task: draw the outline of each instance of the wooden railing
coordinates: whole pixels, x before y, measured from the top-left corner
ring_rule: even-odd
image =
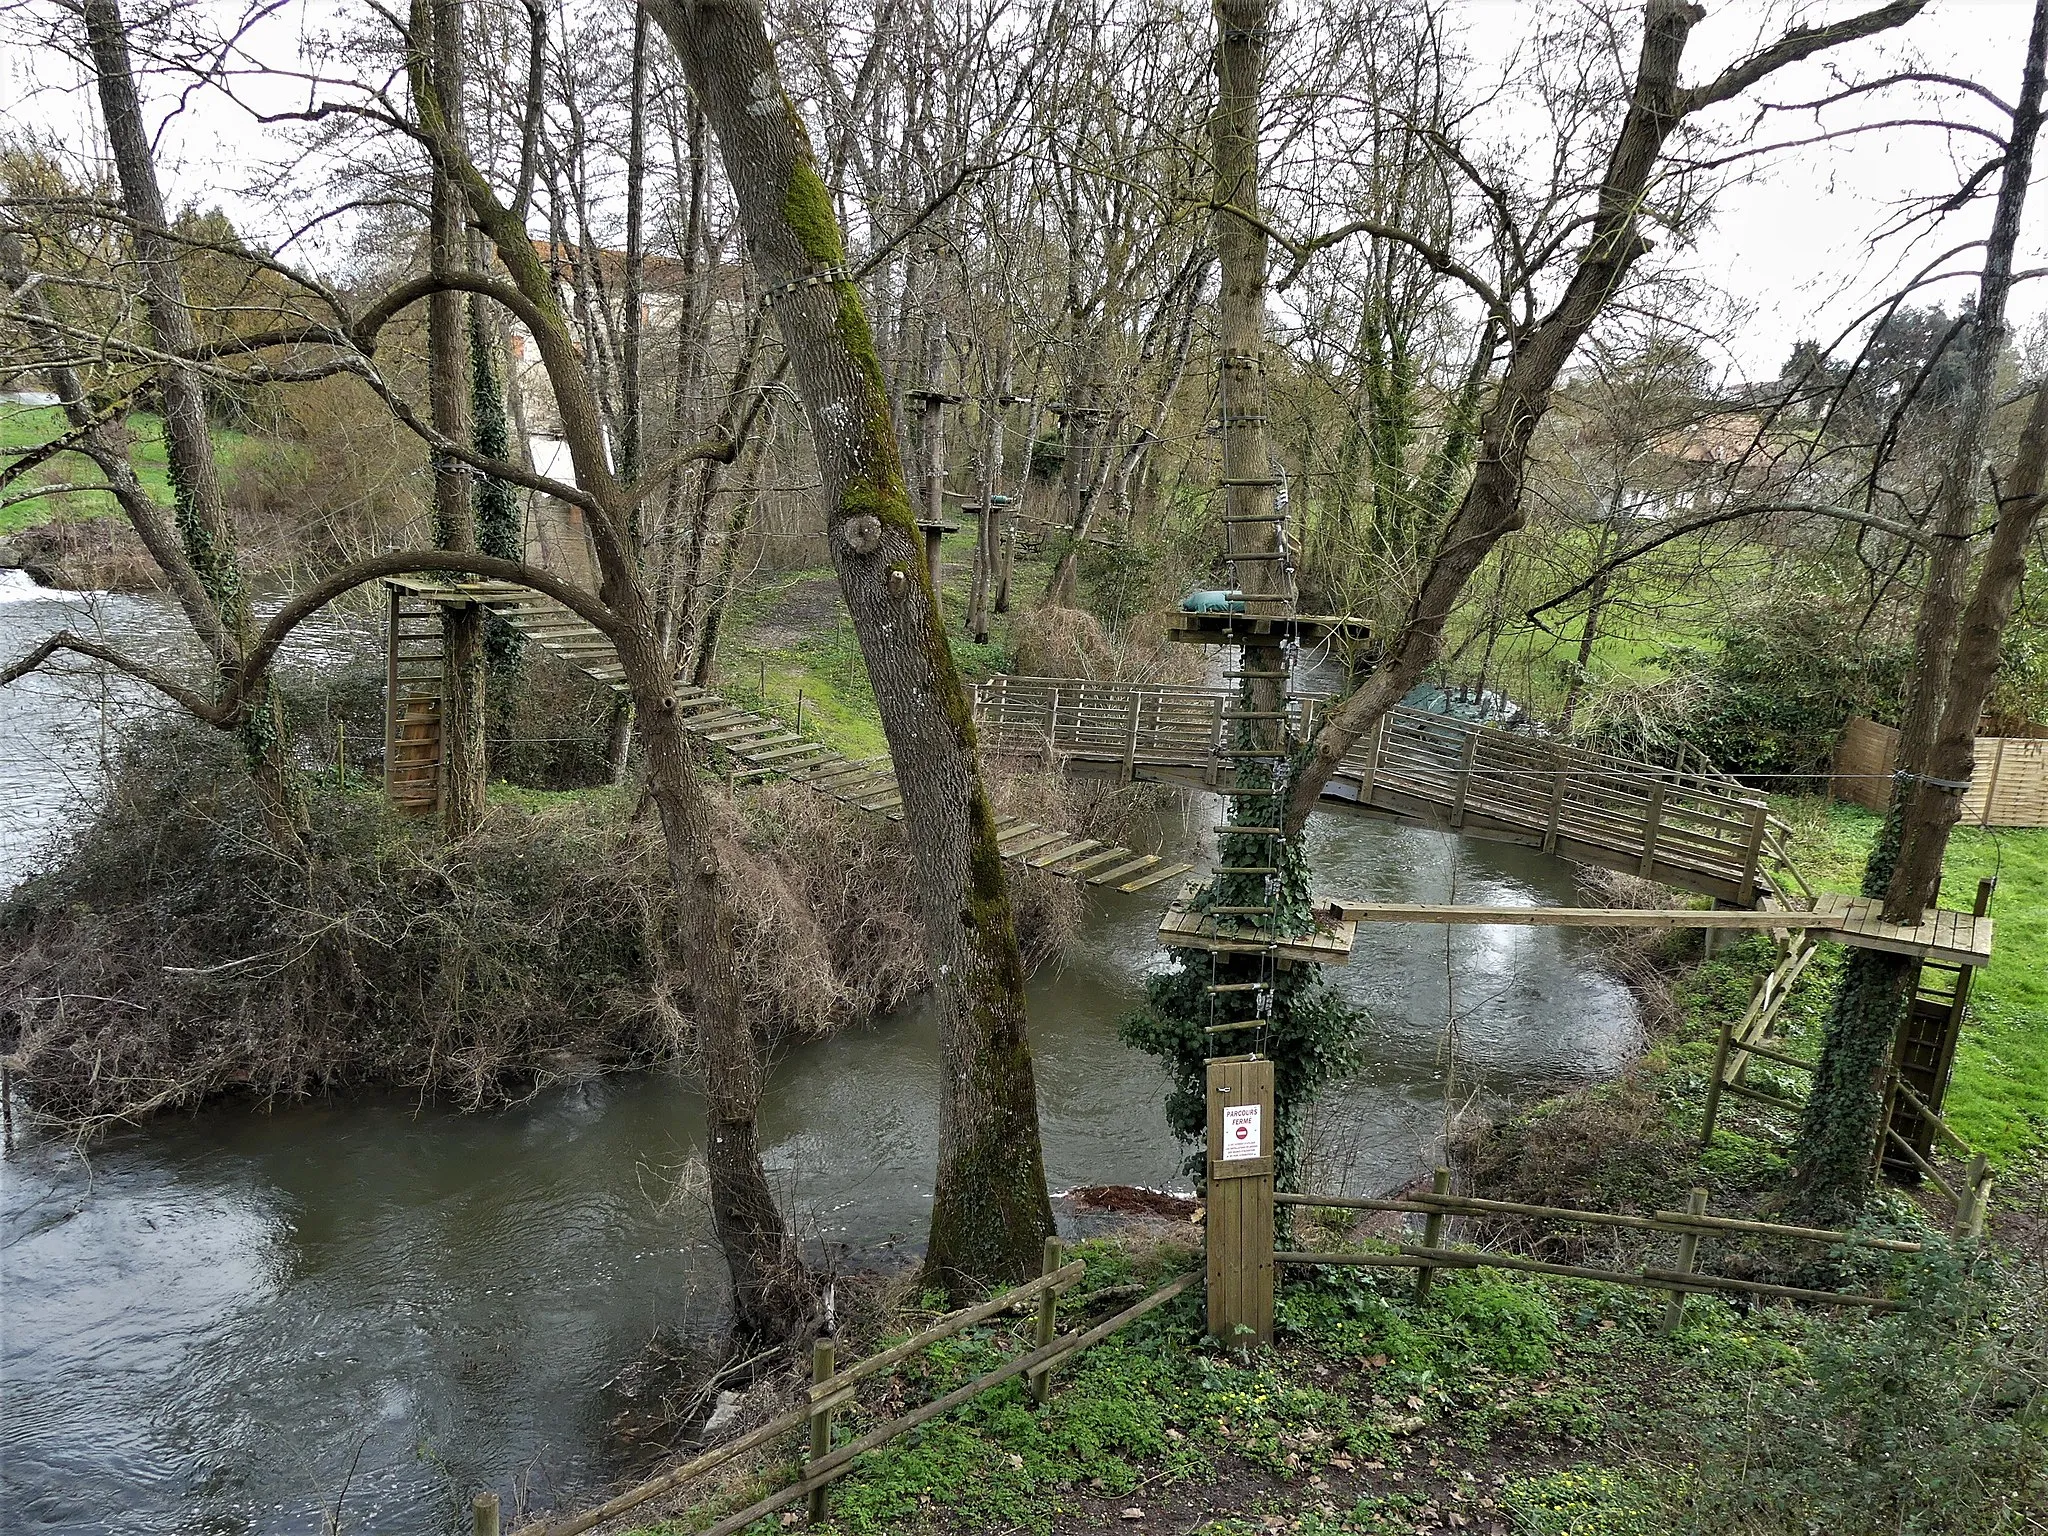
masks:
[[[1430,1192],[1383,1199],[1275,1192],[1271,1141],[1274,1106],[1274,1068],[1271,1059],[1252,1055],[1210,1060],[1206,1073],[1208,1206],[1205,1216],[1209,1332],[1219,1340],[1243,1347],[1271,1342],[1278,1271],[1285,1266],[1332,1265],[1415,1270],[1417,1295],[1426,1295],[1436,1271],[1451,1268],[1493,1268],[1559,1276],[1665,1292],[1664,1331],[1677,1327],[1686,1295],[1706,1292],[1891,1311],[1899,1305],[1887,1297],[1791,1286],[1714,1274],[1699,1269],[1701,1245],[1717,1238],[1762,1237],[1821,1247],[1849,1247],[1915,1254],[1923,1245],[1900,1239],[1710,1215],[1706,1189],[1692,1189],[1687,1207],[1641,1215],[1459,1196],[1452,1194],[1450,1169],[1438,1168]],[[1668,1234],[1678,1239],[1675,1265],[1625,1270],[1551,1262],[1516,1253],[1449,1246],[1444,1235],[1449,1219],[1515,1217],[1647,1234]],[[1280,1205],[1423,1215],[1422,1242],[1394,1242],[1386,1250],[1326,1252],[1275,1248],[1275,1211]]]
[[[988,1300],[951,1313],[931,1327],[886,1350],[845,1366],[836,1365],[833,1340],[818,1339],[812,1355],[812,1383],[803,1402],[749,1431],[577,1515],[543,1518],[516,1529],[511,1536],[576,1536],[659,1497],[685,1487],[736,1458],[804,1429],[809,1431],[808,1453],[797,1479],[708,1527],[702,1536],[728,1536],[801,1499],[806,1501],[812,1524],[825,1519],[828,1486],[851,1469],[857,1457],[1009,1380],[1024,1377],[1034,1403],[1045,1404],[1057,1366],[1181,1294],[1200,1277],[1190,1272],[1089,1329],[1060,1336],[1055,1333],[1057,1295],[1083,1275],[1083,1263],[1064,1261],[1058,1239],[1046,1240],[1041,1276]],[[885,1422],[836,1449],[831,1444],[834,1415],[854,1401],[859,1384],[892,1369],[939,1342],[1025,1304],[1036,1304],[1033,1348],[944,1395]],[[497,1536],[497,1500],[484,1494],[476,1500],[477,1536]]]
[[[1772,876],[1790,869],[1787,830],[1771,818],[1764,798],[1714,770],[1662,768],[1516,731],[1397,705],[1346,757],[1323,794],[1326,800],[1415,821],[1483,832],[1749,906],[1777,893]],[[1176,777],[1214,784],[1226,769],[1227,691],[1175,685],[998,676],[975,689],[975,709],[984,751],[1037,756],[1049,765],[1106,769],[1124,778]],[[1298,739],[1311,735],[1328,700],[1298,695],[1288,702],[1289,727]]]

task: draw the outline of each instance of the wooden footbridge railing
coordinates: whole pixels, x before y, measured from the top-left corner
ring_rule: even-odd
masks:
[[[1327,804],[1537,847],[1583,862],[1641,875],[1747,908],[1779,893],[1781,880],[1811,896],[1787,856],[1785,832],[1762,796],[1713,771],[1668,769],[1423,710],[1398,706],[1353,750],[1323,794]],[[1215,786],[1227,773],[1227,691],[1183,686],[998,676],[974,690],[983,751],[1036,756],[1067,771]],[[1297,735],[1310,733],[1328,700],[1296,695],[1287,706]]]

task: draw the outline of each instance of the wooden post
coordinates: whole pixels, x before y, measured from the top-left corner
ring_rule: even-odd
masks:
[[[929,578],[936,602],[942,589],[941,584],[943,565],[942,542],[944,528],[935,522],[924,524],[925,551]]]
[[[1135,763],[1140,732],[1140,709],[1143,697],[1142,691],[1134,687],[1130,695],[1130,719],[1119,781],[1128,786],[1135,778]]]
[[[1434,1249],[1440,1246],[1444,1217],[1443,1211],[1433,1211],[1425,1217],[1423,1246]],[[1434,1266],[1425,1264],[1418,1270],[1414,1298],[1419,1302],[1426,1298],[1433,1286]],[[1433,1192],[1439,1196],[1450,1195],[1452,1176],[1449,1167],[1439,1166],[1434,1171],[1432,1184]]]
[[[817,1462],[830,1454],[833,1410],[828,1406],[814,1406],[809,1417],[810,1441],[808,1462]],[[827,1336],[813,1342],[812,1381],[814,1386],[830,1379],[835,1370],[835,1342]],[[828,1516],[829,1485],[821,1485],[809,1492],[807,1509],[809,1524],[821,1524]]]
[[[1982,1237],[1989,1182],[1988,1158],[1980,1150],[1973,1155],[1957,1206],[1954,1234],[1958,1239]]]
[[[1745,849],[1743,884],[1744,893],[1742,899],[1745,905],[1754,905],[1756,898],[1756,881],[1761,859],[1762,846],[1767,828],[1768,804],[1759,801],[1753,808],[1751,825]]]
[[[1275,1299],[1273,1161],[1274,1066],[1271,1060],[1251,1055],[1211,1060],[1208,1064],[1206,1263],[1209,1334],[1247,1357],[1252,1347],[1272,1344]]]
[[[794,730],[800,734],[803,726],[803,714],[805,698],[804,691],[800,687],[797,693]]]
[[[1480,727],[1475,723],[1472,727],[1461,755],[1449,823],[1452,828],[1462,827],[1464,818],[1464,810],[1479,740]]]
[[[1560,745],[1554,752],[1553,782],[1545,833],[1542,846],[1544,852],[1554,852],[1557,847],[1562,808],[1567,791],[1568,782],[1566,750]]]
[[[1668,1335],[1676,1330],[1683,1318],[1687,1295],[1685,1291],[1675,1290],[1670,1293],[1659,1327],[1660,1334]],[[1699,1240],[1697,1233],[1687,1232],[1681,1236],[1677,1271],[1690,1276],[1695,1270]],[[1707,1214],[1708,1190],[1696,1186],[1689,1192],[1687,1213],[1696,1216]]]
[[[399,680],[400,594],[397,586],[387,584],[388,600],[385,733],[384,750],[384,788],[387,799],[392,797],[394,789],[394,762],[399,731]]]
[[[475,1495],[473,1502],[473,1536],[500,1536],[500,1497],[494,1492],[482,1492]]]
[[[1706,1094],[1701,1142],[1703,1148],[1711,1145],[1730,1052],[1735,1021],[1733,1017],[1724,1016],[1711,1075]]]
[[[1040,1292],[1034,1330],[1033,1349],[1042,1349],[1052,1343],[1055,1336],[1057,1295],[1052,1287]],[[1049,1363],[1026,1374],[1030,1392],[1035,1403],[1041,1406],[1048,1400],[1053,1364]],[[1041,1275],[1051,1275],[1060,1268],[1062,1261],[1062,1242],[1056,1237],[1049,1237],[1044,1240]]]
[[[1367,806],[1371,803],[1391,712],[1382,715],[1374,726],[1365,771],[1360,784],[1360,803]]]
[[[1664,781],[1660,778],[1653,786],[1644,830],[1642,859],[1639,874],[1644,877],[1651,876],[1654,869],[1657,838],[1660,830],[1666,789]]]

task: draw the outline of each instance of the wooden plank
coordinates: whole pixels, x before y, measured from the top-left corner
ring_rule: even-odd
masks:
[[[1126,877],[1135,874],[1139,871],[1161,862],[1158,855],[1145,855],[1130,862],[1100,874],[1089,877],[1087,883],[1094,885],[1103,885],[1118,883]]]
[[[1144,890],[1174,877],[1185,873],[1194,867],[1191,863],[1182,862],[1168,865],[1155,872],[1148,872],[1139,879],[1117,887],[1121,892],[1132,893]]]
[[[1015,859],[1057,843],[1069,835],[1062,831],[1038,829],[1021,839],[1005,843],[999,842],[999,854],[1006,859]]]
[[[1819,930],[1831,927],[1831,915],[1748,910],[1641,909],[1570,907],[1515,907],[1329,900],[1322,910],[1351,922],[1414,922],[1447,925],[1561,926],[1738,929],[1779,929],[1794,923]]]
[[[1044,869],[1079,854],[1094,850],[1102,846],[1096,839],[1078,839],[1026,860],[1027,866],[1036,869]]]
[[[1206,1073],[1208,1188],[1205,1216],[1208,1323],[1210,1333],[1230,1348],[1270,1345],[1273,1335],[1274,1289],[1274,1217],[1272,1151],[1274,1132],[1274,1069],[1272,1061],[1252,1056],[1211,1060]],[[1258,1157],[1234,1157],[1243,1148],[1240,1133],[1247,1130],[1261,1151]]]

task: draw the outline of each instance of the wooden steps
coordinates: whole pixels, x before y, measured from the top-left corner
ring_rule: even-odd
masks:
[[[409,626],[419,634],[402,656],[408,671],[404,738],[386,758],[400,765],[390,787],[394,799],[412,809],[430,810],[438,803],[440,632],[434,609],[447,603],[477,603],[507,622],[525,641],[620,693],[627,691],[613,645],[602,632],[559,603],[522,587],[496,582],[447,579],[422,574],[389,579],[396,614],[402,605]],[[710,690],[684,685],[673,690],[685,732],[710,749],[734,785],[783,776],[871,814],[902,821],[902,796],[886,758],[855,763],[800,735],[772,715],[739,707]],[[999,851],[1006,861],[1121,892],[1141,892],[1187,872],[1193,865],[1077,837],[1072,832],[1015,819],[999,825]],[[431,714],[412,707],[431,698]]]

